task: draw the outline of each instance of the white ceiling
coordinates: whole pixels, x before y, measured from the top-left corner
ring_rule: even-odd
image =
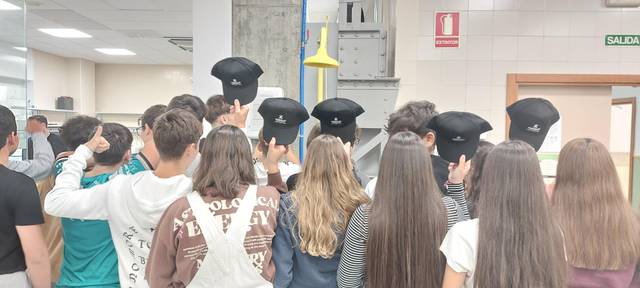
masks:
[[[192,64],[192,54],[168,42],[164,37],[192,37],[192,0],[27,0],[26,33],[26,46],[61,56],[82,58],[101,63],[154,64]],[[90,34],[94,38],[82,39],[69,39],[57,38],[38,31],[39,28],[74,28]],[[19,23],[6,23],[12,19],[3,19],[1,25],[10,29],[0,29],[7,31],[0,34],[1,40],[21,44],[20,33],[9,33],[9,30],[20,29]],[[136,52],[136,56],[111,56],[102,54],[94,50],[96,48],[124,48]]]

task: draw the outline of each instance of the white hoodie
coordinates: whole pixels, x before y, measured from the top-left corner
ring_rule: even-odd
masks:
[[[61,174],[57,176],[55,187],[48,194],[45,199],[44,208],[47,213],[54,216],[90,220],[108,220],[115,248],[118,255],[120,286],[124,287],[147,288],[148,284],[144,277],[146,264],[155,228],[166,208],[177,199],[192,191],[192,182],[190,178],[181,175],[165,179],[156,177],[152,171],[146,171],[131,175],[118,175],[109,182],[87,189],[81,189],[80,184],[86,162],[93,154],[86,146],[81,145],[65,163]]]

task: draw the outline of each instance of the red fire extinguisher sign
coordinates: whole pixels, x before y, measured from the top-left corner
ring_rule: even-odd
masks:
[[[446,47],[452,47],[456,48],[459,47],[459,39],[460,35],[459,28],[460,28],[459,21],[459,12],[436,12],[434,20],[435,20],[435,48]]]

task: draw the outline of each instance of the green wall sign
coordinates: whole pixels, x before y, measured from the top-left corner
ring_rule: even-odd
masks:
[[[605,38],[605,45],[608,46],[640,46],[640,35],[606,35]]]

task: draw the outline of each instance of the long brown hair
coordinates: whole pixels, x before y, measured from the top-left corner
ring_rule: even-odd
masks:
[[[479,210],[478,208],[478,204],[481,193],[480,192],[480,181],[482,174],[482,170],[486,157],[495,145],[490,142],[481,139],[477,150],[473,158],[471,169],[466,177],[465,182],[467,198],[467,205],[468,205],[471,218],[477,218]]]
[[[640,224],[630,205],[623,195],[620,181],[613,161],[606,147],[598,141],[587,138],[573,139],[563,147],[559,156],[555,188],[552,198],[554,216],[564,231],[568,261],[572,266],[584,268],[604,270],[614,270],[627,268],[635,263],[640,257]]]
[[[550,204],[546,197],[544,185],[536,153],[530,145],[520,141],[508,141],[495,146],[486,158],[480,182],[482,193],[480,200],[478,251],[475,272],[475,287],[533,287],[556,288],[564,287],[566,279],[566,270],[561,232],[558,225],[552,220]]]
[[[213,129],[206,138],[204,144],[200,162],[193,178],[193,188],[204,196],[208,194],[208,187],[216,188],[217,194],[209,196],[215,196],[220,195],[228,200],[237,197],[242,185],[255,184],[255,172],[252,160],[250,146],[245,135],[239,128],[229,125],[225,125]]]
[[[447,218],[444,205],[441,198],[439,189],[433,176],[431,160],[429,153],[419,136],[411,132],[399,132],[391,137],[384,150],[381,161],[374,199],[370,209],[366,263],[367,271],[367,287],[441,287],[445,264],[445,260],[439,251],[439,247],[446,233]]]
[[[358,206],[368,202],[368,198],[353,175],[351,161],[344,149],[342,142],[332,135],[321,135],[314,139],[309,147],[295,191],[291,195],[294,208],[297,212],[297,225],[300,241],[300,250],[314,256],[320,256],[326,258],[331,258],[340,244],[336,233],[345,231],[352,214]]]

